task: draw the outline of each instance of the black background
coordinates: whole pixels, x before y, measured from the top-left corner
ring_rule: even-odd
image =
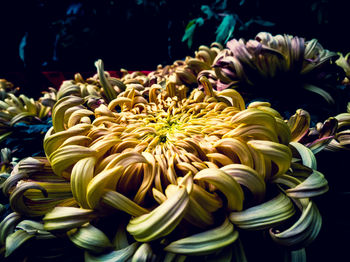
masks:
[[[158,64],[170,64],[177,59],[182,59],[187,55],[192,55],[200,44],[209,44],[215,40],[216,23],[208,26],[196,32],[192,48],[188,48],[186,43],[181,42],[187,24],[190,20],[201,16],[200,6],[214,1],[132,1],[128,0],[120,1],[76,1],[64,0],[58,1],[10,0],[0,2],[0,78],[5,78],[21,87],[23,91],[35,95],[51,84],[41,75],[42,71],[95,72],[94,61],[101,57],[104,61],[106,70],[117,70],[124,68],[131,70],[154,70]],[[242,6],[237,5],[237,0],[232,6],[228,5],[227,11],[238,13],[241,19],[246,21],[253,17],[259,16],[263,19],[275,23],[273,27],[267,28],[257,25],[246,31],[235,31],[233,37],[253,38],[259,32],[263,30],[269,31],[273,34],[284,33],[305,37],[307,39],[317,38],[324,47],[330,50],[346,53],[350,51],[349,9],[346,1],[306,1],[300,0],[280,1],[274,0],[260,1],[256,0],[252,1],[247,0]],[[330,190],[327,194],[316,199],[325,222],[318,239],[307,249],[308,261],[348,261],[347,250],[349,248],[350,218],[347,211],[349,207],[349,171],[347,167],[349,156],[348,151],[336,156],[326,152],[318,154],[319,170],[325,174],[330,184]],[[19,47],[24,34],[27,34],[27,43],[24,50],[26,56],[23,62],[19,55]],[[72,3],[81,4],[80,11],[74,15],[67,15],[67,10]],[[258,252],[250,255],[261,261],[267,257],[254,241]],[[22,78],[13,78],[13,72],[21,73]],[[255,252],[252,246],[249,251]]]

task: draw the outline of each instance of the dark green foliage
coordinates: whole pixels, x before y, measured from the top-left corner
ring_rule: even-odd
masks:
[[[226,43],[231,37],[235,29],[237,18],[236,20],[236,16],[232,15],[228,15],[224,17],[221,23],[218,27],[216,31],[216,41],[222,43]]]
[[[188,48],[191,48],[193,40],[193,36],[196,28],[198,25],[198,27],[203,25],[204,21],[204,19],[200,17],[199,18],[191,20],[186,27],[184,36],[182,37],[182,41],[185,42],[187,42]]]
[[[5,140],[1,142],[1,148],[11,148],[13,152],[13,155],[21,159],[25,157],[32,156],[44,156],[44,154],[42,142],[45,134],[52,125],[51,118],[40,124],[36,124],[18,123],[13,126],[12,133]]]
[[[183,42],[187,42],[188,47],[192,48],[193,38],[196,34],[196,26],[193,26],[193,21],[203,18],[202,19],[205,23],[201,24],[206,32],[215,32],[215,38],[212,38],[212,34],[208,33],[208,37],[211,42],[216,41],[225,44],[228,40],[232,38],[236,28],[237,23],[239,26],[239,31],[245,31],[249,30],[251,25],[255,23],[256,24],[264,28],[267,27],[271,27],[275,25],[275,23],[268,21],[263,20],[260,16],[253,16],[246,22],[241,19],[242,7],[246,2],[245,0],[237,1],[233,1],[228,4],[226,0],[224,1],[217,0],[214,4],[208,5],[202,5],[200,9],[201,11],[201,15],[199,18],[191,20],[187,26],[185,32],[184,36],[182,39]],[[189,27],[190,23],[192,25]]]

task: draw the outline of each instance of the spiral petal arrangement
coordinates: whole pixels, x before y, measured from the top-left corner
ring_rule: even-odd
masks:
[[[10,91],[3,93],[4,99],[0,101],[0,142],[4,140],[11,135],[13,131],[12,127],[16,124],[20,122],[25,123],[41,123],[42,121],[47,119],[50,113],[51,109],[38,101],[36,101],[32,98],[29,98],[23,94],[17,96]]]
[[[198,79],[202,76],[206,76],[215,90],[216,88],[217,78],[213,69],[212,66],[217,56],[224,47],[219,43],[215,42],[209,46],[201,45],[195,53],[194,57],[187,56],[184,60],[179,60],[175,61],[172,65],[168,65],[164,67],[160,64],[156,70],[152,72],[148,75],[151,83],[162,83],[163,81],[170,80],[178,85],[185,85],[192,88],[197,86],[198,84],[200,88],[204,88]]]
[[[218,80],[216,85],[219,90],[231,87],[243,87],[247,88],[256,87],[249,92],[268,98],[278,95],[278,99],[283,99],[283,95],[276,94],[275,90],[282,88],[286,88],[290,89],[290,93],[299,92],[306,90],[317,94],[324,98],[328,103],[335,103],[325,84],[326,82],[333,86],[339,83],[339,69],[335,63],[335,59],[339,56],[335,53],[324,49],[316,39],[308,41],[300,37],[288,35],[279,35],[273,36],[269,33],[262,32],[256,35],[255,39],[247,41],[243,39],[238,40],[234,39],[227,43],[227,48],[222,50],[217,56],[213,65]]]
[[[326,150],[333,151],[345,151],[350,149],[350,101],[347,106],[347,111],[338,115],[334,117],[337,120],[338,124],[333,138],[328,145],[327,144]]]
[[[127,74],[113,85],[104,72],[102,62],[98,60],[98,88],[93,88],[93,95],[102,101],[90,107],[88,101],[91,96],[83,96],[81,86],[88,86],[80,80],[79,89],[71,82],[57,93],[57,100],[52,109],[52,126],[44,138],[44,149],[46,157],[27,158],[19,162],[2,186],[3,193],[8,196],[13,211],[0,224],[0,238],[6,257],[27,241],[36,242],[45,237],[52,240],[64,236],[76,246],[84,250],[86,261],[105,261],[155,259],[175,261],[193,256],[209,256],[215,253],[224,256],[226,252],[237,257],[244,255],[239,236],[247,231],[268,231],[272,240],[279,245],[301,250],[316,238],[320,230],[322,220],[318,210],[311,198],[327,191],[329,186],[323,175],[316,170],[315,158],[311,150],[298,142],[308,121],[299,121],[296,117],[287,123],[267,102],[255,102],[246,106],[242,96],[233,89],[216,91],[204,73],[198,79],[202,89],[196,88],[191,91],[182,83],[177,83],[175,77],[153,78],[158,74],[154,73],[148,79],[139,74]],[[18,226],[24,217],[36,224],[31,227]],[[116,91],[118,85],[125,87]],[[203,54],[203,60],[210,58]]]

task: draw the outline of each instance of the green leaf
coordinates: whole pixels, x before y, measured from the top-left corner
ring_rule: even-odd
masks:
[[[183,42],[187,41],[188,48],[191,48],[193,39],[193,35],[196,28],[196,24],[192,24],[190,27],[186,28],[185,34],[184,35],[182,39],[182,43]]]
[[[215,5],[215,9],[218,10],[225,10],[227,6],[227,0],[216,0],[214,4]]]
[[[275,23],[268,21],[267,21],[260,19],[250,19],[241,26],[240,26],[239,30],[247,30],[249,26],[253,24],[257,24],[268,27],[271,27],[275,25]]]
[[[204,19],[201,17],[200,17],[196,19],[196,23],[198,26],[202,26],[204,23]]]
[[[194,19],[190,21],[186,26],[185,30],[188,30],[190,27],[196,23],[196,19]]]
[[[201,11],[205,14],[206,14],[208,19],[211,19],[215,14],[212,10],[208,5],[202,5],[201,7]]]
[[[263,26],[270,27],[275,25],[275,23],[268,21],[267,21],[260,19],[254,19],[254,23],[256,23]]]
[[[202,26],[204,23],[204,19],[201,17],[194,19],[189,22],[186,27],[184,36],[182,38],[182,42],[186,42],[187,41],[188,48],[191,48],[192,45],[194,32],[197,26]]]
[[[225,43],[229,40],[233,33],[236,25],[236,17],[232,15],[226,15],[223,19],[221,23],[218,27],[216,31],[216,42]]]
[[[19,55],[20,59],[23,61],[25,68],[26,66],[26,54],[27,56],[25,49],[26,51],[27,42],[28,32],[25,32],[24,36],[23,36],[19,45]]]

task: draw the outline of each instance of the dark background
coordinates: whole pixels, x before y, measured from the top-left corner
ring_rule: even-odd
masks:
[[[284,33],[305,37],[307,39],[317,38],[324,47],[333,51],[348,52],[349,48],[346,26],[348,15],[347,1],[333,0],[324,0],[320,1],[308,0],[279,1],[275,0],[195,1],[163,0],[159,1],[141,0],[104,0],[96,1],[48,0],[2,0],[0,6],[1,13],[0,18],[0,77],[7,79],[22,87],[23,91],[34,95],[51,84],[39,72],[46,71],[83,72],[95,72],[94,63],[99,57],[103,59],[106,70],[117,70],[124,68],[131,70],[154,70],[158,64],[170,64],[177,59],[182,59],[187,55],[192,55],[201,43],[207,45],[216,40],[216,31],[223,17],[232,14],[238,19],[231,37],[251,39],[260,31],[268,31],[273,34]],[[203,18],[204,24],[197,27],[193,34],[193,43],[190,49],[187,42],[182,42],[186,26],[192,19]],[[206,4],[211,11],[212,18],[202,9]]]
[[[71,77],[77,72],[86,72],[85,77],[95,73],[94,61],[100,58],[104,61],[106,70],[117,70],[124,68],[131,70],[154,70],[158,64],[170,64],[177,59],[184,59],[186,55],[192,55],[201,43],[208,45],[217,39],[216,31],[225,16],[234,15],[237,24],[231,37],[251,39],[260,31],[268,31],[274,34],[284,33],[304,37],[308,40],[316,37],[326,49],[346,53],[350,51],[349,34],[349,9],[346,0],[324,0],[320,1],[306,0],[281,0],[189,1],[169,0],[165,1],[119,0],[80,1],[64,0],[0,0],[0,78],[5,78],[21,88],[23,92],[36,97],[52,83],[41,73],[47,71],[69,72]],[[316,200],[324,220],[324,225],[318,238],[307,250],[309,261],[346,261],[350,230],[348,213],[349,203],[348,152],[335,155],[322,151],[318,156],[319,170],[325,174],[329,182],[330,191]],[[197,21],[202,18],[203,25],[197,27],[192,35],[193,43],[189,48],[188,41],[182,41],[189,21]],[[267,257],[264,252],[276,252],[272,249],[266,250],[252,239],[251,255],[260,260]],[[206,5],[211,8],[211,17],[202,9]]]

